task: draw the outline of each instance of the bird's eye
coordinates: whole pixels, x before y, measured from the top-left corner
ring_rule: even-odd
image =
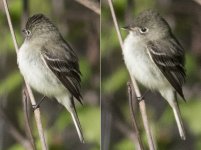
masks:
[[[143,33],[144,33],[148,32],[148,28],[142,27],[144,28],[140,28],[140,32]]]
[[[26,30],[26,35],[29,36],[31,35],[31,31],[30,30]]]

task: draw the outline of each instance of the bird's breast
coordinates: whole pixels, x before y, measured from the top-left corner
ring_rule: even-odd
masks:
[[[46,65],[41,58],[41,54],[39,49],[40,47],[30,45],[26,43],[24,43],[21,47],[18,53],[18,65],[21,73],[24,77],[27,82],[28,82],[30,86],[42,94],[48,96],[54,96],[61,93],[65,89],[61,83],[53,73]]]
[[[136,38],[136,40],[133,36],[129,35],[128,36],[124,41],[123,52],[124,60],[130,74],[135,77],[135,79],[146,87],[147,87],[154,90],[157,89],[167,86],[167,82],[163,75],[158,68],[151,59],[147,52],[146,46],[145,44],[140,42],[139,39]]]

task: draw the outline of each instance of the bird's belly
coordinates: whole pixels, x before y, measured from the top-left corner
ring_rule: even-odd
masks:
[[[18,55],[18,65],[23,76],[30,86],[37,91],[42,94],[50,97],[58,95],[66,91],[63,85],[51,71],[44,63],[41,58],[40,53],[35,52],[30,54],[30,50],[22,47],[19,52]]]
[[[169,85],[167,81],[164,76],[159,69],[152,61],[149,57],[144,48],[132,46],[133,47],[125,47],[124,45],[124,52],[123,50],[124,60],[126,65],[128,69],[130,74],[135,77],[135,79],[146,87],[150,89],[156,90],[162,88],[163,88]]]

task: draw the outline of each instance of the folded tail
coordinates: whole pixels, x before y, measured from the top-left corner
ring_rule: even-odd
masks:
[[[82,130],[78,116],[74,105],[73,106],[73,107],[70,112],[71,116],[77,131],[79,138],[82,143],[86,143],[84,141],[83,133],[82,135]]]
[[[181,139],[184,140],[186,139],[185,131],[184,128],[181,115],[179,107],[177,102],[176,100],[173,107],[172,107],[174,114],[175,118],[178,128]]]

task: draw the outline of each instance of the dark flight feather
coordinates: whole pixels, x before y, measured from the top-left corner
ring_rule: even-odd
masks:
[[[43,47],[43,51],[42,55],[45,61],[45,62],[49,68],[57,77],[61,82],[69,91],[72,95],[74,97],[81,103],[83,103],[81,101],[82,97],[80,91],[81,85],[80,87],[81,77],[80,79],[81,73],[79,69],[78,61],[77,57],[72,49],[66,42],[62,44],[64,45],[56,45],[59,47],[54,46],[54,44],[51,44],[52,46],[47,47],[47,45]],[[56,51],[65,51],[65,54],[67,55],[61,55],[60,54],[59,59],[57,55],[54,54],[55,49]]]
[[[154,42],[152,41],[148,42],[148,46],[147,47],[149,55],[154,62],[158,67],[163,74],[179,95],[185,100],[182,89],[182,84],[183,84],[185,80],[185,76],[184,61],[184,55],[182,47],[178,43],[175,39],[171,39],[169,44],[167,43],[162,43],[160,41]],[[166,42],[168,41],[164,40],[162,40]],[[163,47],[161,46],[162,44],[163,46]]]

